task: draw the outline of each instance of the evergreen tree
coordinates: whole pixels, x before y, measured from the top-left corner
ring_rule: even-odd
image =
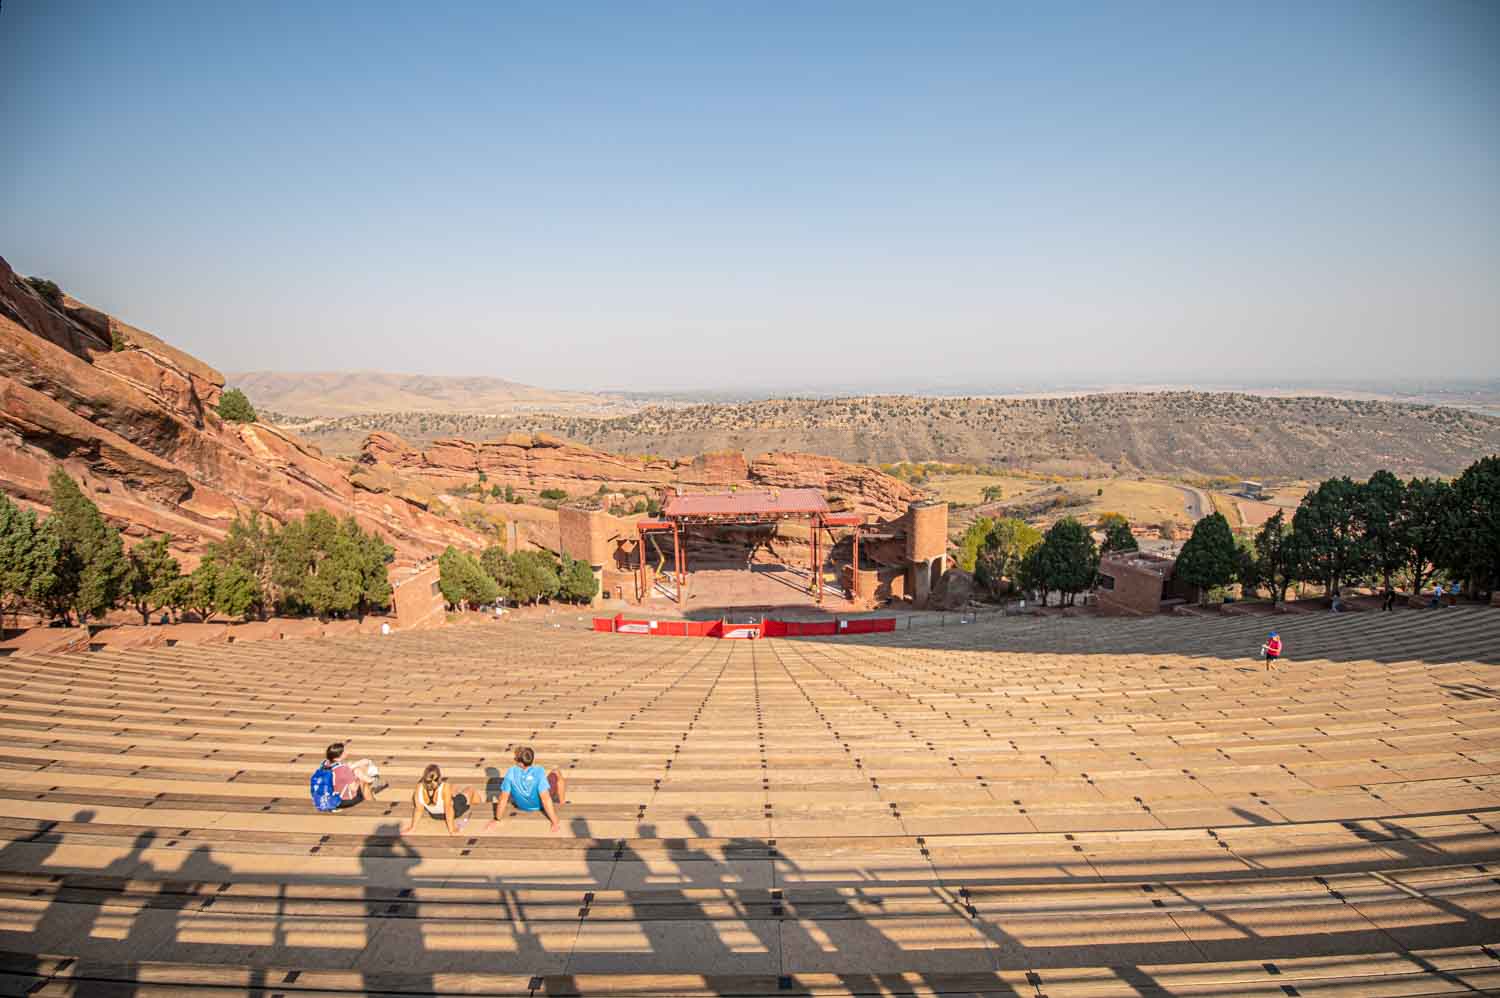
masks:
[[[68,610],[76,611],[80,620],[99,615],[116,605],[124,591],[129,568],[119,532],[107,524],[95,504],[84,495],[76,483],[60,468],[54,468],[49,479],[51,514],[47,521],[61,545],[56,584],[47,600],[52,610],[59,611],[66,621]]]
[[[1362,528],[1361,489],[1347,477],[1325,480],[1304,497],[1293,519],[1294,528],[1303,544],[1305,579],[1324,585],[1330,592],[1362,577],[1369,567],[1369,547]]]
[[[256,413],[244,392],[237,388],[230,388],[223,392],[217,409],[219,416],[227,421],[249,423],[253,423],[257,421]]]
[[[141,615],[143,625],[149,624],[151,614],[156,610],[170,605],[181,577],[180,563],[170,553],[171,534],[139,542],[128,553],[129,572],[126,588],[131,605]]]
[[[1381,470],[1373,474],[1368,481],[1359,486],[1358,503],[1358,520],[1371,568],[1379,574],[1385,586],[1391,586],[1392,575],[1406,564],[1408,551],[1402,529],[1402,511],[1405,501],[1405,485],[1389,471]]]
[[[510,558],[502,547],[492,545],[481,554],[480,565],[496,584],[501,598],[513,598],[510,591],[513,568]]]
[[[1064,517],[1049,528],[1038,550],[1039,566],[1046,588],[1060,591],[1064,605],[1072,604],[1077,593],[1086,589],[1092,584],[1097,568],[1097,552],[1087,529],[1076,518]]]
[[[1043,608],[1048,605],[1048,590],[1041,558],[1042,544],[1038,543],[1030,549],[1019,559],[1015,578],[1018,585],[1025,591],[1040,591]]]
[[[1482,591],[1493,592],[1500,581],[1500,456],[1489,456],[1472,464],[1452,483],[1453,527],[1443,559],[1444,566],[1455,579],[1468,580]]]
[[[550,553],[539,551],[519,551],[511,557],[513,571],[511,589],[513,598],[519,603],[535,603],[542,599],[550,599],[558,594],[560,582],[556,564]]]
[[[4,494],[0,492],[0,620],[7,606],[12,613],[18,613],[22,606],[41,605],[56,585],[60,547],[56,535],[41,522],[34,511],[17,506]]]
[[[439,558],[439,588],[446,602],[457,609],[466,609],[499,599],[499,587],[472,555],[449,546]]]
[[[256,579],[262,610],[276,607],[280,601],[280,594],[275,582],[277,531],[276,523],[268,517],[262,517],[258,511],[251,511],[246,517],[238,513],[230,525],[225,538],[208,546],[208,557],[223,565],[236,564]]]
[[[1452,547],[1458,532],[1456,502],[1452,487],[1449,483],[1440,479],[1413,479],[1406,484],[1398,519],[1398,535],[1404,556],[1403,570],[1407,576],[1413,594],[1420,593]]]
[[[563,554],[559,571],[559,595],[562,599],[577,603],[590,602],[599,594],[599,583],[588,563]]]
[[[1175,576],[1190,585],[1198,587],[1205,597],[1209,589],[1227,585],[1234,579],[1236,564],[1236,547],[1234,538],[1227,521],[1222,514],[1215,512],[1199,520],[1176,561]]]
[[[1105,537],[1100,547],[1100,555],[1117,552],[1133,552],[1139,550],[1139,545],[1130,528],[1128,521],[1121,514],[1112,514],[1115,518],[1106,523],[1101,517],[1101,526],[1105,532]]]
[[[183,606],[196,614],[201,622],[208,622],[213,616],[218,606],[220,566],[216,562],[205,558],[192,573],[187,576],[186,586],[181,587],[179,594]]]
[[[260,593],[255,578],[240,565],[227,565],[218,570],[213,592],[214,608],[231,617],[244,617],[260,599]]]
[[[1286,523],[1282,510],[1278,510],[1267,519],[1255,537],[1256,571],[1257,578],[1271,590],[1273,600],[1278,603],[1284,602],[1288,590],[1301,574],[1301,555],[1298,541],[1291,526]]]

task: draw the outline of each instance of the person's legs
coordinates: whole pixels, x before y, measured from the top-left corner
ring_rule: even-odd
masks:
[[[560,830],[560,823],[558,815],[558,806],[554,803],[551,793],[541,795],[540,801],[543,811],[551,823],[551,831],[556,832]]]

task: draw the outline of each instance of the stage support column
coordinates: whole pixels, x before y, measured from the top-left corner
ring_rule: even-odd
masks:
[[[853,601],[858,602],[859,598],[859,543],[860,527],[856,525],[853,532],[852,545],[852,579],[851,590]]]
[[[674,569],[677,585],[677,592],[676,596],[679,606],[683,601],[682,541],[680,525],[674,521],[673,525]]]

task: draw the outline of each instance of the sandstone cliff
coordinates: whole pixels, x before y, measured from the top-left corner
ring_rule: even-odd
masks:
[[[192,554],[222,535],[237,512],[257,510],[280,521],[321,507],[337,514],[353,513],[363,525],[383,533],[405,561],[436,553],[449,543],[479,547],[482,536],[396,497],[353,488],[344,466],[272,425],[224,423],[215,410],[225,380],[216,370],[146,332],[66,296],[46,302],[0,258],[0,491],[45,509],[48,473],[60,463],[79,481],[109,519],[133,538],[170,530],[182,552]]]
[[[811,487],[825,490],[836,509],[863,512],[885,517],[900,515],[920,494],[908,484],[870,468],[812,454],[783,452],[763,455],[751,463],[738,451],[717,452],[679,461],[614,455],[543,433],[512,433],[499,440],[478,442],[456,439],[437,440],[427,449],[417,449],[393,434],[375,431],[365,439],[354,475],[356,483],[368,481],[373,488],[395,488],[391,483],[422,483],[432,490],[475,482],[482,471],[488,484],[510,487],[528,497],[548,489],[560,489],[575,497],[591,494],[601,488],[652,492],[670,486],[697,491],[744,487]]]

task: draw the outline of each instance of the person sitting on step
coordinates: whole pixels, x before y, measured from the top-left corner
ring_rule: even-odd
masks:
[[[415,830],[418,821],[425,812],[428,817],[442,821],[450,835],[458,834],[468,824],[466,815],[477,798],[473,786],[453,792],[436,764],[429,764],[425,769],[421,779],[415,788],[412,795],[413,811],[411,819],[402,829],[402,834],[409,834]]]
[[[551,830],[554,834],[560,830],[559,809],[566,799],[566,778],[555,769],[549,773],[544,767],[534,764],[534,751],[528,746],[519,746],[514,753],[515,764],[506,771],[502,783],[500,796],[495,805],[495,817],[486,828],[493,828],[508,814],[508,804],[513,802],[517,810],[530,812],[543,811],[551,823]]]
[[[334,791],[347,803],[360,796],[372,801],[377,801],[375,781],[378,777],[378,768],[370,759],[361,759],[351,763],[343,760],[349,740],[328,745],[322,767],[332,770]]]

